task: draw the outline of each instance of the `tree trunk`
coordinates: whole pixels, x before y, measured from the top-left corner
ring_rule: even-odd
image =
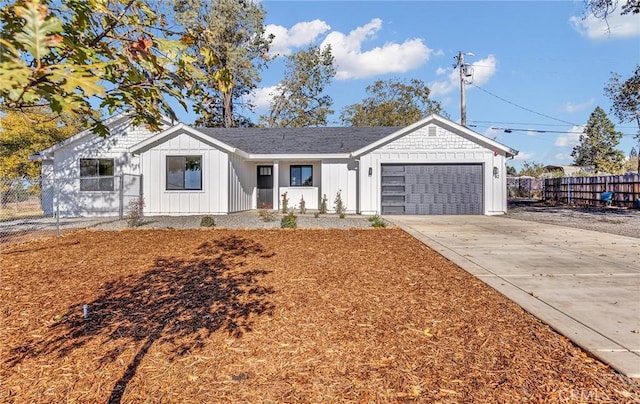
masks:
[[[223,120],[225,128],[229,128],[236,127],[236,123],[234,119],[233,112],[233,98],[232,100],[233,87],[231,87],[227,93],[223,93]]]

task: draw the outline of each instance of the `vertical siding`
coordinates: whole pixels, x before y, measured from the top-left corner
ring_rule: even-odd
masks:
[[[144,192],[146,204],[145,214],[152,215],[184,215],[207,214],[225,214],[229,212],[229,174],[230,166],[228,154],[198,140],[186,134],[182,133],[161,144],[146,151],[141,155],[142,169],[145,174],[144,181]],[[202,156],[202,190],[179,191],[166,189],[166,156]]]
[[[235,212],[253,209],[255,205],[255,197],[254,199],[257,178],[256,173],[256,164],[246,162],[238,156],[231,154],[229,158],[229,212]]]
[[[341,197],[346,206],[348,213],[357,213],[357,182],[356,178],[357,174],[357,162],[354,160],[326,160],[322,162],[322,173],[321,192],[320,199],[325,193],[328,200],[328,209],[333,212],[334,206],[333,202],[335,199],[337,192],[341,192]]]

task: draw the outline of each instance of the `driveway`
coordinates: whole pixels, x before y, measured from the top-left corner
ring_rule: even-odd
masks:
[[[384,216],[389,220],[503,294],[577,344],[623,374],[636,378],[640,377],[640,239],[548,224],[528,222],[503,217],[479,216]]]

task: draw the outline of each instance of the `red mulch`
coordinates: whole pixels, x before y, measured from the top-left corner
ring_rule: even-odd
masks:
[[[63,236],[9,246],[0,253],[0,402],[397,402],[495,402],[640,401],[640,384],[615,373],[491,288],[398,229],[370,230],[130,230],[114,232],[78,231]],[[83,305],[87,304],[88,318],[83,318]]]

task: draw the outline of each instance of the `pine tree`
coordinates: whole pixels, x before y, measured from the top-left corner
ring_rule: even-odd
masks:
[[[624,153],[616,148],[622,136],[621,132],[615,130],[615,126],[609,118],[603,109],[598,106],[592,113],[582,134],[580,135],[579,144],[574,147],[571,155],[574,159],[574,164],[581,166],[593,167],[595,173],[617,173],[622,171],[624,166]]]

